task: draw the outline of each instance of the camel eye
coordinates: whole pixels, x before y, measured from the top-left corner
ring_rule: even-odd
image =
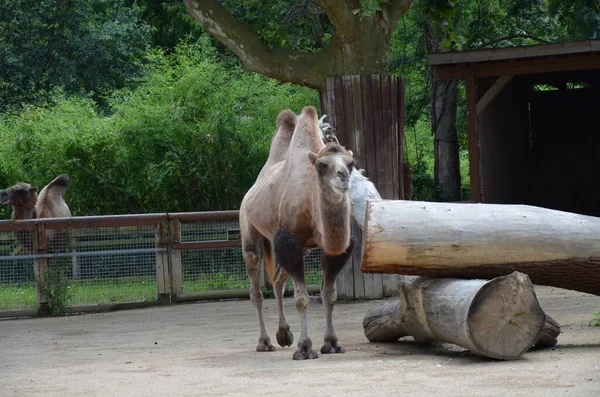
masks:
[[[328,168],[328,164],[323,162],[319,162],[317,165],[317,168],[320,173],[321,173],[325,172]]]
[[[352,170],[355,166],[355,162],[354,161],[350,161],[347,165],[348,168],[351,172]]]

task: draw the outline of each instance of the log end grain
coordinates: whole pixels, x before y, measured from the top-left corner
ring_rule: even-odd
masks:
[[[529,277],[522,273],[514,272],[509,275],[496,278],[485,284],[477,293],[470,306],[466,325],[473,342],[477,349],[474,353],[498,359],[509,360],[518,358],[535,344],[540,338],[545,321],[545,315],[540,306]]]

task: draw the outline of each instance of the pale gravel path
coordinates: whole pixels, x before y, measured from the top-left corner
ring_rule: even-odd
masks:
[[[335,307],[334,321],[341,345],[347,349],[347,354],[323,356],[316,360],[300,362],[292,361],[293,348],[280,349],[272,353],[256,353],[254,349],[258,335],[258,326],[254,309],[249,300],[176,305],[146,309],[53,318],[0,321],[0,396],[287,396],[530,396],[600,396],[600,327],[587,326],[593,313],[600,311],[600,297],[548,287],[536,287],[543,308],[563,326],[557,349],[529,352],[519,361],[500,362],[476,358],[462,348],[442,343],[421,347],[410,340],[392,344],[370,344],[364,336],[361,325],[364,313],[377,302],[341,303]],[[309,312],[311,335],[316,346],[321,346],[324,321],[321,305],[311,305]],[[273,342],[277,318],[274,300],[266,300],[266,322]],[[297,339],[300,325],[292,301],[286,299],[286,314]]]

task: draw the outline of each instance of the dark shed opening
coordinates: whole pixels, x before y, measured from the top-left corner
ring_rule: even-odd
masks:
[[[472,201],[485,203],[526,204],[596,216],[600,216],[600,40],[583,41],[483,50],[432,54],[429,58],[437,79],[465,79],[467,92],[469,155]]]

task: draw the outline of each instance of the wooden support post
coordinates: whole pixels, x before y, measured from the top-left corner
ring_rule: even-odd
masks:
[[[548,285],[600,295],[600,246],[597,239],[600,234],[600,218],[523,205],[446,203],[383,200],[369,202],[363,230],[362,261],[362,272],[374,273],[405,274],[436,277],[475,278],[491,278],[517,271],[526,273],[535,284]]]
[[[81,266],[79,258],[77,254],[78,246],[77,237],[79,229],[75,229],[69,228],[68,231],[69,250],[71,254],[72,268],[72,276],[71,274],[73,280],[79,280],[81,277]]]
[[[158,249],[164,249],[164,251],[156,251],[155,255],[156,259],[156,276],[158,300],[159,303],[171,303],[170,291],[169,268],[168,253],[167,249],[168,245],[168,231],[167,218],[161,218],[157,221],[155,236],[155,247]]]
[[[417,342],[426,342],[432,340],[439,340],[456,344],[466,348],[476,355],[506,360],[516,359],[538,342],[543,346],[550,346],[556,343],[556,337],[560,331],[558,325],[542,311],[530,280],[525,274],[514,272],[509,275],[496,278],[490,281],[449,279],[429,279],[421,277],[407,277],[400,284],[400,300],[385,303],[371,309],[366,313],[363,324],[365,334],[371,342],[393,342],[404,336],[413,336]]]
[[[480,172],[480,158],[479,135],[477,124],[476,106],[477,100],[477,90],[476,86],[477,82],[474,75],[474,71],[471,67],[468,72],[466,78],[467,117],[468,140],[469,156],[469,164],[471,191],[471,200],[475,202],[482,202]]]
[[[171,301],[176,301],[177,296],[183,294],[183,280],[182,265],[181,250],[179,249],[173,248],[173,244],[177,244],[181,242],[181,235],[180,220],[176,218],[171,218],[169,221],[169,228],[170,242],[168,250],[169,266],[171,289]]]
[[[49,279],[47,273],[49,262],[49,258],[34,258],[34,272],[36,287],[36,297],[38,316],[50,315]],[[47,254],[47,241],[44,223],[37,223],[36,226],[34,242],[34,254]]]

